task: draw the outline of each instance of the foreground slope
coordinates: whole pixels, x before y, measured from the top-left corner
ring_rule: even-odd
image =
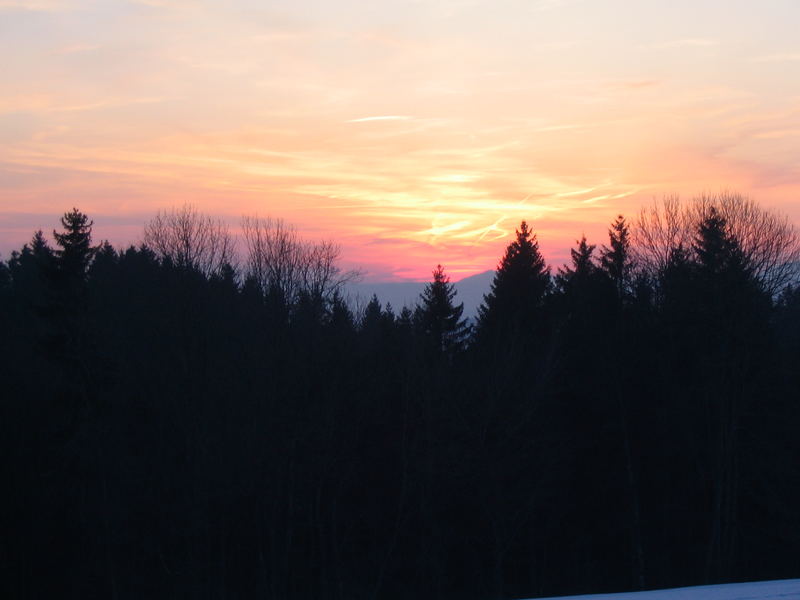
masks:
[[[789,600],[800,599],[800,579],[702,586],[640,592],[559,597],[558,600],[681,600]]]

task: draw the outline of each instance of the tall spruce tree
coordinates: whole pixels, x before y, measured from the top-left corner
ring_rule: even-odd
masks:
[[[11,277],[10,272],[7,265],[5,261],[0,260],[0,293],[5,293],[10,286],[11,282]]]
[[[49,246],[41,230],[38,230],[34,235],[30,243],[24,245],[20,252],[14,251],[8,263],[15,295],[25,305],[26,309],[41,309],[44,304],[46,295],[46,279],[51,273],[53,257],[53,252]]]
[[[585,235],[578,242],[577,247],[570,250],[572,262],[572,266],[565,266],[559,270],[556,280],[556,284],[561,291],[567,291],[570,287],[579,286],[586,281],[596,272],[597,268],[593,260],[593,254],[596,246],[588,244]]]
[[[537,311],[541,306],[550,285],[550,270],[540,252],[536,236],[529,228],[526,222],[522,220],[514,241],[508,246],[495,274],[490,293],[484,296],[484,301],[479,310],[477,330],[478,340],[498,336],[503,337],[515,330],[525,334],[532,327]]]
[[[614,311],[614,292],[611,279],[605,270],[597,265],[594,255],[596,246],[587,242],[586,237],[582,236],[575,247],[570,250],[571,264],[560,268],[555,278],[556,293],[553,297],[552,306],[562,313],[561,316],[583,324],[578,328],[583,331],[579,335],[588,335],[588,328],[595,332],[603,330]]]
[[[738,240],[728,232],[726,219],[712,206],[699,224],[693,247],[698,263],[700,276],[711,279],[722,278],[730,281],[732,277],[738,279],[737,284],[749,278],[745,264],[744,255]]]
[[[364,332],[368,332],[377,331],[380,327],[381,316],[383,311],[382,305],[376,294],[373,294],[370,300],[366,306],[360,322],[360,329]]]
[[[58,248],[54,252],[54,267],[50,272],[49,280],[51,293],[44,311],[49,331],[46,342],[50,356],[61,366],[63,383],[63,396],[86,401],[92,396],[89,353],[91,345],[89,339],[91,334],[88,319],[89,306],[88,295],[88,269],[98,248],[91,246],[92,220],[76,208],[61,217],[62,232],[52,231]]]
[[[629,292],[631,282],[632,264],[630,253],[630,234],[628,226],[623,215],[618,215],[608,231],[609,239],[609,247],[603,246],[600,253],[600,265],[614,283],[619,299],[623,299]]]
[[[453,285],[440,264],[433,272],[433,280],[427,284],[420,296],[420,302],[415,311],[415,321],[424,338],[428,340],[430,347],[437,353],[451,355],[462,347],[469,331],[466,319],[462,319],[464,304],[454,305],[453,300],[457,293]]]
[[[61,217],[63,232],[53,231],[53,235],[57,245],[54,255],[53,266],[47,274],[52,294],[47,311],[55,329],[72,330],[76,328],[76,320],[81,320],[88,307],[87,284],[89,266],[98,249],[90,244],[93,222],[76,208]]]
[[[93,222],[89,220],[88,216],[81,212],[76,207],[61,218],[61,223],[64,230],[61,234],[54,230],[53,234],[57,245],[61,248],[55,251],[59,272],[73,285],[80,282],[85,282],[87,270],[96,249],[91,246],[91,237]]]

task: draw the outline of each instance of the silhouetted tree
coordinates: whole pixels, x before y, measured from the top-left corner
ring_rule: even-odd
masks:
[[[641,325],[638,321],[649,312],[651,287],[644,274],[635,274],[632,254],[630,229],[623,215],[618,215],[608,231],[609,245],[601,247],[600,258],[600,267],[613,285],[617,306],[609,309],[605,317],[600,317],[612,325],[604,340],[605,349],[610,350],[605,368],[614,373],[615,382],[609,389],[610,405],[616,414],[622,446],[622,457],[625,474],[625,494],[628,500],[624,505],[629,509],[632,579],[637,589],[646,589],[645,553],[639,468],[636,453],[636,422],[639,403],[635,395],[630,393],[631,384],[636,381],[631,368],[641,356],[635,342],[643,335],[636,329]]]
[[[296,230],[279,219],[251,217],[242,217],[242,227],[247,249],[246,274],[259,284],[264,293],[268,293],[270,289],[279,290],[287,302],[294,303],[300,293],[312,294],[329,303],[335,293],[341,293],[344,285],[358,278],[358,271],[344,271],[338,265],[340,250],[337,245],[329,241],[310,242],[301,240]]]
[[[570,266],[566,265],[560,269],[556,277],[556,284],[562,292],[568,293],[571,288],[583,286],[591,279],[596,272],[597,267],[593,261],[593,254],[596,246],[588,244],[585,235],[578,242],[577,247],[570,250],[572,265]]]
[[[795,576],[800,546],[800,435],[799,375],[800,302],[795,280],[776,295],[773,287],[788,277],[794,230],[783,219],[730,195],[644,211],[644,223],[631,228],[618,216],[600,253],[583,237],[553,281],[527,223],[511,239],[480,312],[478,332],[466,345],[463,310],[442,267],[436,269],[415,310],[395,311],[374,297],[355,316],[340,290],[345,279],[332,244],[305,241],[290,227],[260,220],[246,226],[247,253],[240,272],[226,247],[224,226],[203,237],[204,217],[165,212],[148,227],[154,247],[92,247],[90,219],[76,210],[66,214],[52,250],[41,231],[0,266],[0,482],[0,597],[25,598],[62,596],[134,598],[168,595],[313,599],[458,597],[467,600],[531,597]]]
[[[41,230],[34,234],[30,244],[25,244],[21,250],[12,252],[8,265],[14,291],[18,301],[24,304],[27,310],[35,309],[41,310],[46,299],[48,279],[52,274],[54,267],[53,263],[54,255]]]
[[[647,208],[642,209],[635,227],[634,236],[638,264],[652,275],[665,270],[674,248],[691,249],[697,226],[707,215],[711,208],[724,220],[729,233],[738,243],[744,264],[764,291],[774,298],[790,282],[797,278],[800,261],[800,236],[787,217],[761,207],[753,201],[738,194],[724,193],[716,195],[703,195],[688,203],[683,203],[675,196],[667,197]]]
[[[469,333],[469,328],[466,321],[462,316],[464,307],[462,303],[456,306],[453,301],[457,293],[454,286],[439,264],[433,272],[433,281],[427,284],[420,296],[420,301],[415,312],[415,321],[422,334],[427,341],[427,345],[437,354],[443,354],[450,357],[462,347]]]
[[[535,234],[530,230],[526,222],[522,221],[520,227],[516,232],[516,239],[508,246],[495,274],[490,293],[484,296],[484,300],[479,310],[476,332],[478,340],[490,338],[501,339],[510,335],[528,335],[531,331],[539,309],[550,284],[549,270],[539,249]]]
[[[600,264],[614,283],[617,293],[617,297],[622,301],[630,291],[632,273],[631,242],[629,229],[625,219],[622,215],[618,215],[608,232],[609,238],[609,247],[603,246],[600,255]]]
[[[161,211],[145,226],[144,243],[162,259],[167,259],[178,268],[195,270],[207,276],[220,272],[225,266],[233,263],[233,242],[226,224],[222,221],[200,213],[192,206],[187,204],[178,209],[174,208],[169,211]]]
[[[61,365],[63,382],[62,391],[66,401],[85,404],[94,394],[91,360],[91,326],[89,322],[89,303],[87,279],[90,265],[98,249],[91,244],[93,220],[76,208],[61,217],[62,232],[52,231],[57,247],[54,253],[53,267],[46,271],[49,285],[49,292],[43,313],[49,328],[46,344],[50,355]]]
[[[54,238],[60,249],[55,252],[58,269],[74,286],[76,282],[84,282],[88,267],[96,251],[91,245],[91,234],[93,223],[88,217],[74,207],[71,212],[65,213],[61,220],[63,232],[53,231]]]
[[[380,328],[382,309],[381,303],[374,293],[369,302],[367,303],[360,321],[360,329],[367,335],[377,335],[377,332]]]

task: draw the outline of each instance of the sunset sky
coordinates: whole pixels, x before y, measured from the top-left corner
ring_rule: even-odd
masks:
[[[665,195],[736,190],[800,219],[800,3],[796,0],[405,0],[272,2],[263,0],[0,0],[0,251],[5,259],[38,229],[52,230],[62,212],[76,205],[96,220],[95,235],[123,245],[140,241],[142,225],[158,210],[188,203],[227,220],[235,231],[241,214],[282,217],[307,236],[339,241],[345,265],[364,268],[368,280],[426,278],[440,261],[455,279],[494,267],[520,219],[531,221],[547,258],[558,266],[581,233],[602,244],[607,225],[619,211],[633,217],[642,205]]]

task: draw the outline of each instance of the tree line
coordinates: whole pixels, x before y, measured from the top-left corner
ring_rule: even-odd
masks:
[[[619,215],[599,248],[582,237],[571,251],[571,263],[552,272],[528,223],[522,222],[502,257],[476,320],[468,321],[445,269],[438,265],[417,304],[397,311],[374,298],[358,311],[347,301],[344,285],[354,276],[338,267],[338,248],[330,242],[306,240],[279,219],[244,219],[245,258],[237,263],[232,238],[223,223],[187,207],[160,213],[146,226],[142,244],[125,248],[92,243],[92,220],[76,208],[65,214],[50,241],[41,231],[0,265],[0,359],[4,376],[0,420],[3,492],[0,496],[0,588],[8,598],[73,597],[152,597],[318,599],[434,598],[497,599],[644,589],[754,579],[796,577],[800,571],[800,297],[796,276],[800,250],[797,233],[787,219],[733,193],[682,202],[670,198],[646,208],[631,222]]]

